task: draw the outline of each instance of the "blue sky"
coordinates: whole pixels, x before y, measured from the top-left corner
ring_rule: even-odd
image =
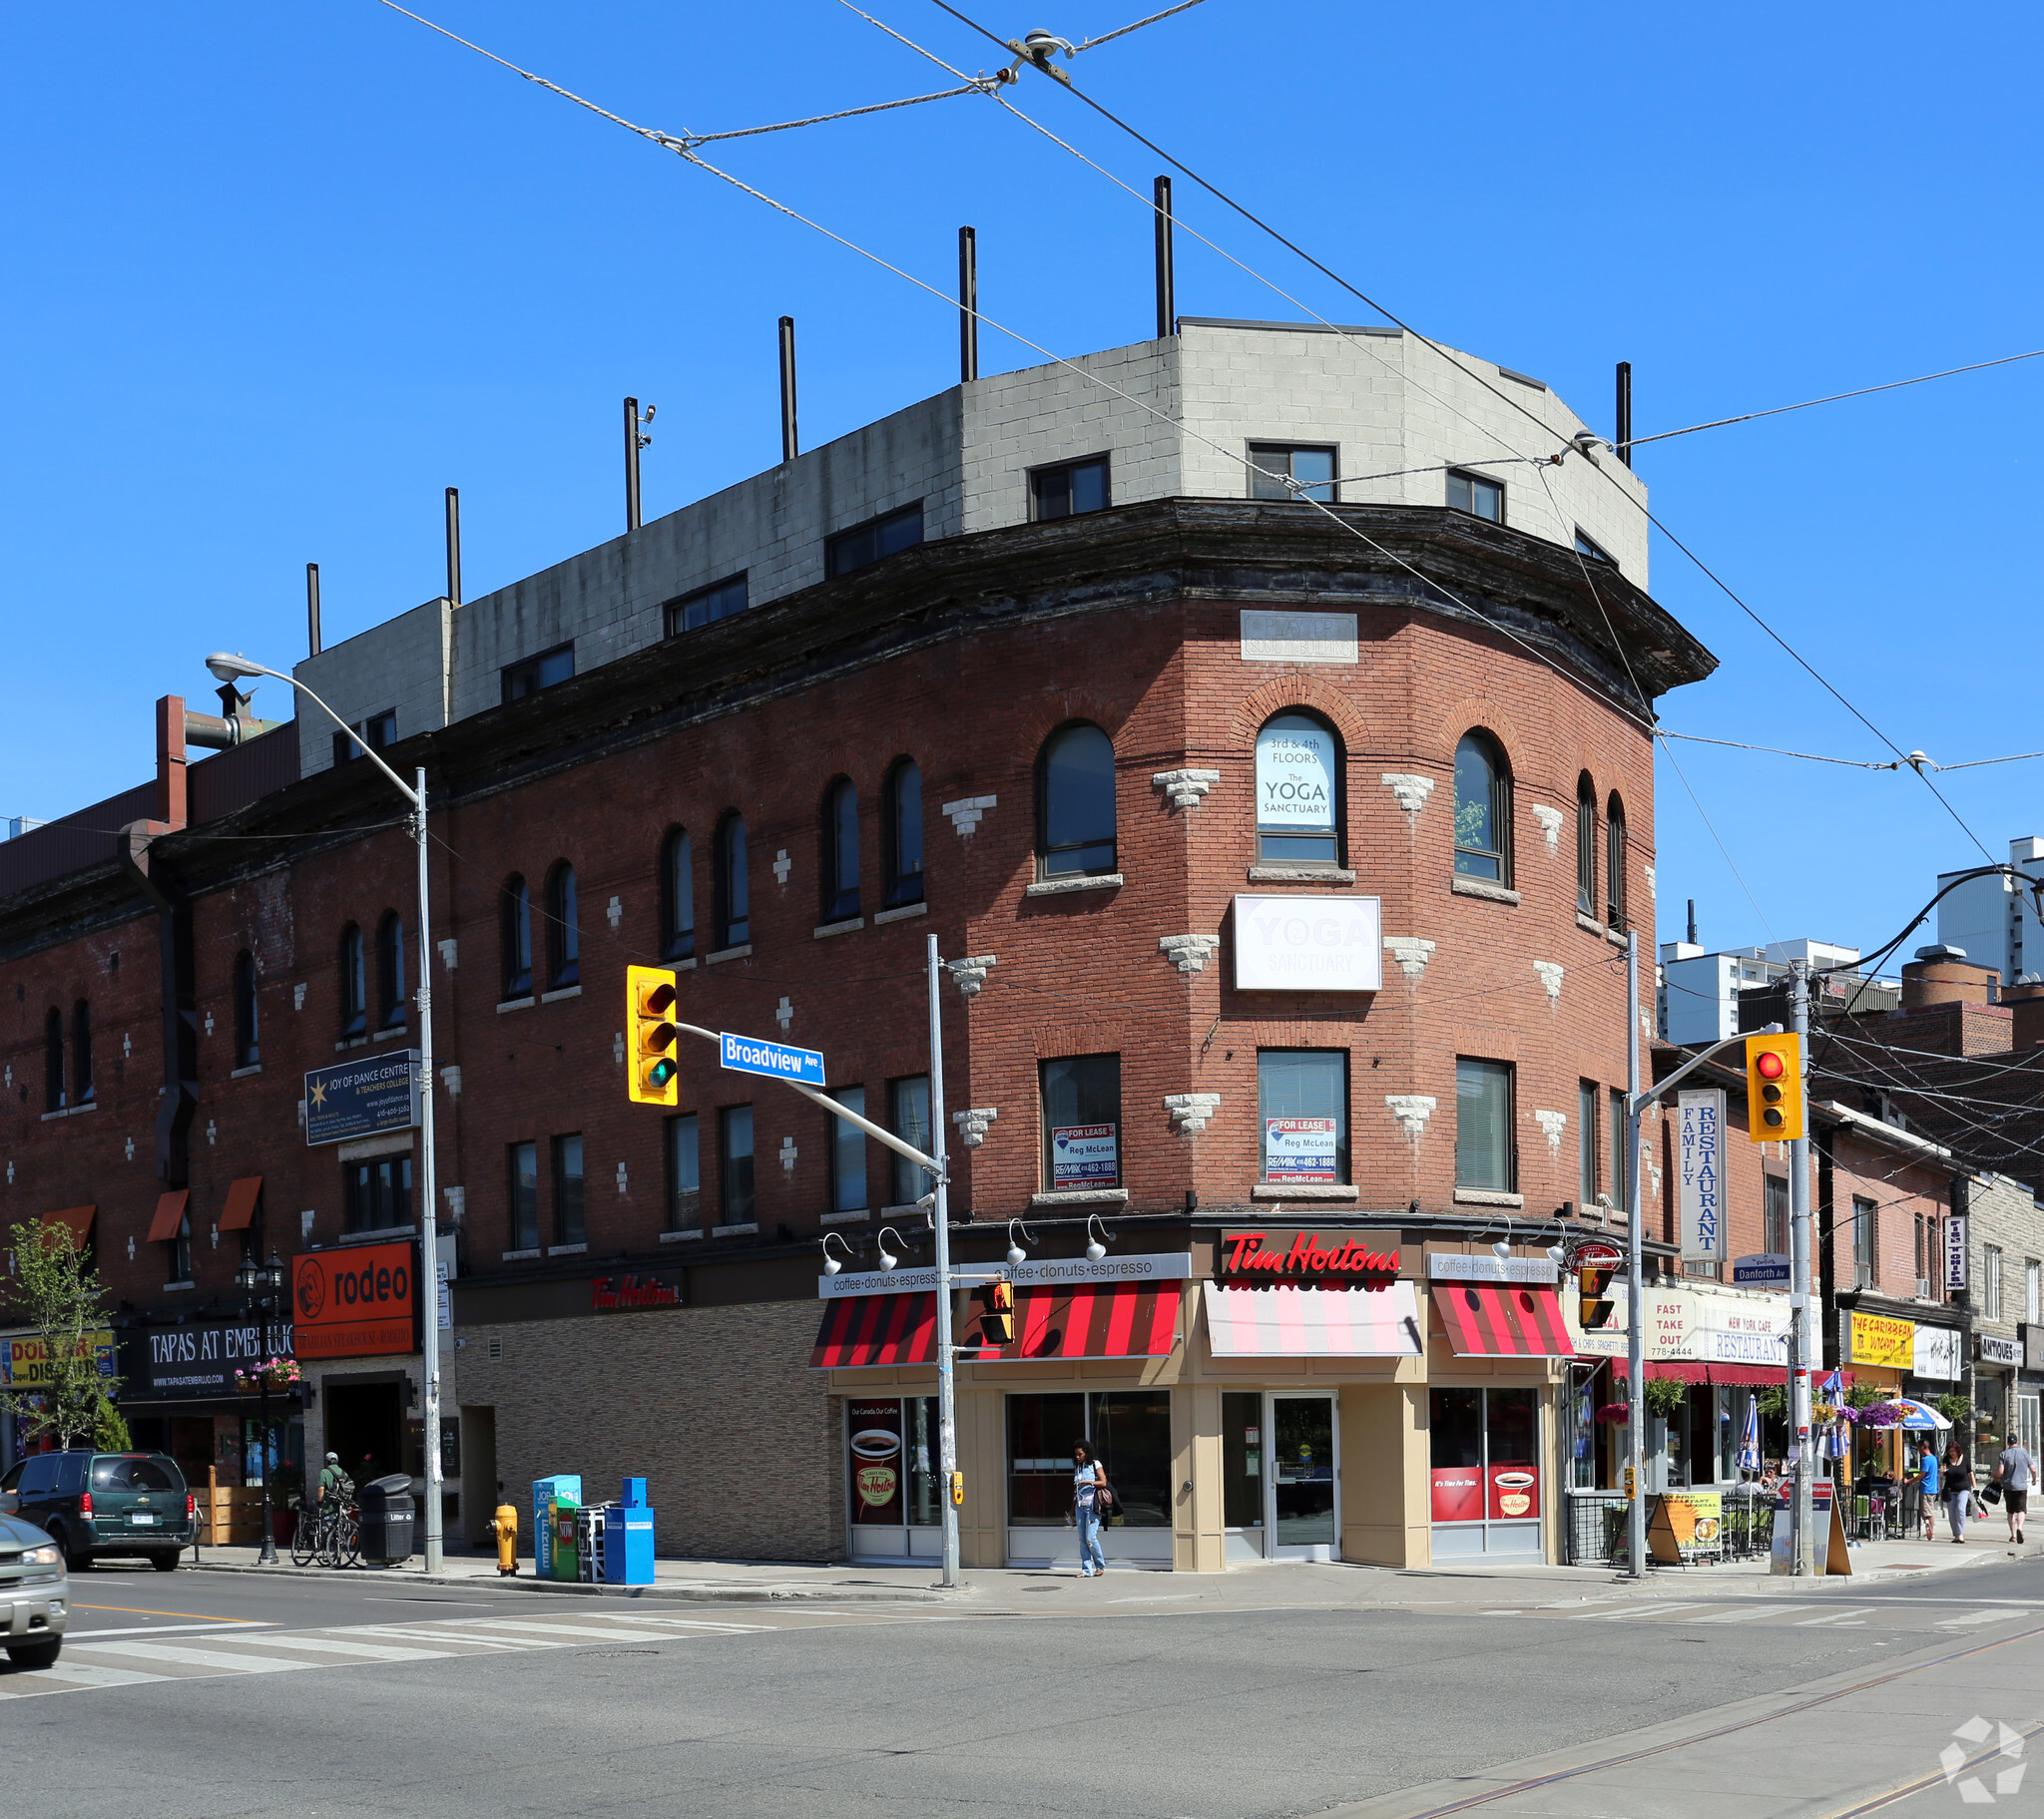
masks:
[[[206,694],[201,655],[224,645],[281,665],[302,655],[302,563],[321,562],[329,643],[440,591],[440,489],[461,486],[470,595],[534,570],[619,529],[618,400],[629,391],[660,405],[645,474],[649,517],[776,460],[774,317],[799,318],[803,443],[811,446],[952,381],[956,320],[944,307],[647,145],[366,0],[266,8],[228,1],[202,8],[123,3],[12,14],[0,132],[4,397],[0,813],[58,814],[146,776],[158,693]],[[1639,434],[2042,345],[2035,12],[1730,8],[1671,20],[1643,9],[1207,4],[1074,65],[1091,92],[1431,335],[1540,376],[1607,430],[1615,360],[1634,361]],[[1643,449],[1638,466],[1669,526],[1895,741],[1949,763],[2044,747],[2030,686],[2043,647],[2037,577],[2044,360]],[[1149,221],[1135,202],[986,103],[967,98],[725,148],[728,167],[941,286],[951,282],[957,225],[979,227],[982,307],[1064,354],[1150,333]],[[1873,945],[1979,850],[1916,778],[1684,745],[1678,759],[1717,837],[1664,757],[1659,796],[1661,937],[1674,937],[1691,896],[1711,947],[1801,935]],[[419,10],[631,118],[669,130],[716,131],[928,91],[949,79],[831,0],[756,0],[749,6],[436,0]],[[1724,660],[1718,677],[1663,703],[1670,728],[1860,759],[1890,755],[1664,542],[1653,591]],[[1991,853],[2044,828],[2041,761],[1960,772],[1940,785]],[[1362,308],[1181,181],[1179,213],[1329,318],[1370,320]],[[1038,77],[1016,101],[1144,191],[1158,161]],[[1179,302],[1186,314],[1288,316],[1258,282],[1181,239]],[[873,0],[888,23],[973,72],[995,52],[924,0]],[[1078,0],[1007,16],[975,4],[1004,35],[1042,24],[1075,40],[1128,22],[1142,7]],[[987,333],[986,369],[1035,359]]]

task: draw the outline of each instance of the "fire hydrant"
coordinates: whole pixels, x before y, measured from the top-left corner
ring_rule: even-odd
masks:
[[[498,1549],[498,1568],[501,1577],[515,1575],[518,1526],[518,1512],[517,1507],[507,1503],[498,1507],[488,1527],[496,1540]]]

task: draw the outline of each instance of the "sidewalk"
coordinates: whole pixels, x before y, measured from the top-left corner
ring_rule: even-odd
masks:
[[[1213,1603],[1218,1607],[1252,1605],[1364,1605],[1454,1601],[1461,1587],[1473,1602],[1494,1596],[1499,1586],[1551,1588],[1555,1595],[1609,1595],[1614,1587],[1643,1597],[1684,1596],[1715,1589],[1743,1598],[1792,1587],[1797,1595],[2008,1563],[2026,1553],[1974,1527],[1961,1547],[1945,1539],[1856,1544],[1848,1551],[1853,1574],[1792,1582],[1773,1576],[1767,1559],[1683,1568],[1653,1567],[1644,1581],[1634,1582],[1613,1567],[1498,1566],[1463,1563],[1428,1569],[1396,1569],[1344,1564],[1277,1563],[1240,1567],[1218,1575],[1118,1569],[1091,1586],[1071,1572],[969,1567],[953,1592],[938,1588],[934,1563],[914,1567],[664,1559],[656,1561],[654,1586],[628,1588],[534,1580],[530,1556],[521,1556],[515,1577],[499,1577],[494,1554],[450,1549],[437,1576],[426,1575],[418,1555],[396,1567],[347,1569],[348,1577],[395,1576],[411,1584],[464,1585],[569,1596],[637,1597],[720,1603],[788,1601],[969,1603],[982,1609],[1042,1609],[1041,1594],[1069,1591],[1057,1603]],[[292,1567],[285,1552],[276,1567],[258,1567],[256,1546],[203,1548],[200,1571],[332,1579],[334,1569]],[[2044,1538],[2031,1546],[2044,1555]]]

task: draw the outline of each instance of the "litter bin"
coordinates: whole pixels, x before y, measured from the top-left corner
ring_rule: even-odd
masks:
[[[388,1475],[361,1486],[357,1494],[360,1513],[360,1556],[366,1563],[387,1565],[400,1564],[412,1556],[415,1507],[410,1476],[401,1473]]]

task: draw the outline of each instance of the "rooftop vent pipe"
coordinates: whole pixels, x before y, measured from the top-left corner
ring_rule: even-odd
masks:
[[[1632,466],[1631,440],[1632,436],[1632,368],[1629,361],[1620,361],[1616,367],[1616,427],[1615,434],[1616,452],[1630,470]]]
[[[978,353],[976,271],[976,233],[973,227],[960,227],[958,235],[961,382],[971,382],[979,376]]]
[[[1176,331],[1172,199],[1172,186],[1169,176],[1158,176],[1154,182],[1157,339],[1169,338]]]
[[[446,594],[450,605],[459,608],[462,603],[461,550],[458,488],[445,488]]]
[[[794,328],[794,318],[784,315],[778,321],[781,438],[783,462],[792,462],[798,454]]]
[[[306,563],[306,596],[309,656],[316,657],[322,650],[319,572],[317,563]]]

